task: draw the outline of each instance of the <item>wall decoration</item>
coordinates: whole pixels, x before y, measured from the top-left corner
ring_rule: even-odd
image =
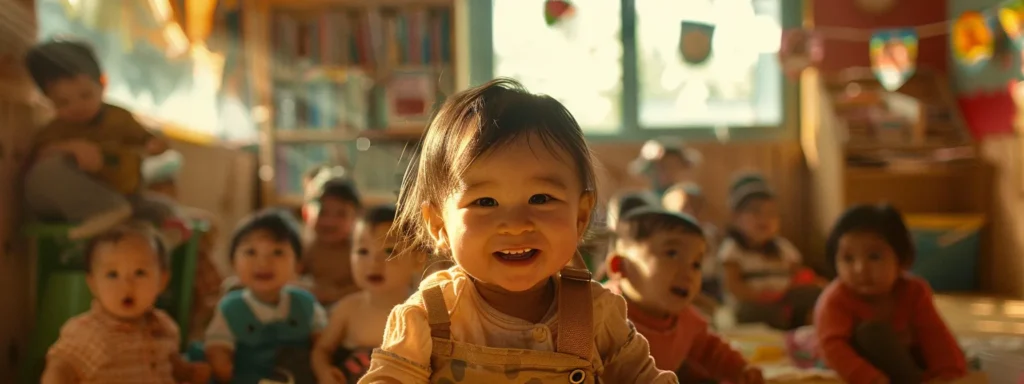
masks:
[[[682,21],[679,39],[679,51],[684,62],[695,65],[703,64],[711,56],[712,46],[712,40],[715,28],[713,25],[698,22],[686,21]]]
[[[794,77],[798,76],[805,69],[815,65],[821,61],[824,55],[824,46],[820,36],[812,31],[800,29],[792,29],[783,32],[779,55],[781,65],[784,72],[787,76]]]
[[[869,48],[872,66],[875,75],[883,87],[891,91],[899,89],[916,71],[916,62],[918,47],[918,38],[916,30],[909,28],[876,31],[871,39]]]
[[[858,8],[863,11],[869,13],[883,13],[888,11],[892,9],[895,5],[897,0],[856,0],[855,2]]]
[[[571,17],[575,14],[575,5],[567,0],[547,0],[544,4],[544,13],[545,21],[548,26],[553,26]]]
[[[998,17],[1001,25],[1006,34],[1017,49],[1024,48],[1024,0],[1012,0],[1003,3],[999,8],[998,13]]]
[[[961,14],[952,24],[950,35],[951,47],[956,63],[966,70],[976,72],[986,64],[993,57],[994,49],[994,35],[988,24],[988,20],[981,12],[972,11]]]

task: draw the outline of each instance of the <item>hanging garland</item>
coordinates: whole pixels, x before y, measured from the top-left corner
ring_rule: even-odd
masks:
[[[899,89],[915,72],[919,40],[948,35],[956,65],[969,73],[975,73],[989,63],[997,54],[1005,57],[1004,63],[1010,63],[1008,48],[1012,47],[1018,51],[1024,50],[1024,0],[1007,0],[995,6],[981,11],[966,11],[955,19],[898,29],[874,30],[840,27],[801,28],[784,31],[779,56],[784,71],[791,76],[820,61],[823,55],[822,40],[869,42],[869,52],[874,73],[883,86],[891,90]],[[1024,52],[1014,52],[1015,55],[1024,55]],[[1024,78],[1024,66],[1020,74]]]
[[[575,14],[575,7],[569,0],[547,0],[544,4],[544,14],[545,22],[549,27],[554,26],[569,18]]]

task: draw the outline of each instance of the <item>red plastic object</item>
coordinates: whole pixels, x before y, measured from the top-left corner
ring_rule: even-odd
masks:
[[[974,138],[979,139],[992,135],[1006,135],[1015,133],[1013,124],[1016,112],[1016,107],[1009,91],[1013,87],[1012,83],[1007,90],[983,91],[968,95],[961,95],[957,102],[965,122]]]
[[[817,277],[814,271],[808,268],[803,268],[796,273],[792,278],[792,283],[795,285],[809,285],[814,284]]]

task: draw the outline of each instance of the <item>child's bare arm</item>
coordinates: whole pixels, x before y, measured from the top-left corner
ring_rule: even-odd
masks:
[[[225,383],[230,382],[233,376],[233,350],[225,346],[211,346],[206,348],[205,353],[208,361],[212,370],[213,378],[218,382]]]
[[[200,384],[205,384],[209,382],[212,374],[210,365],[206,363],[191,363],[187,362],[177,353],[172,353],[170,357],[173,371],[173,375],[176,381],[181,383]]]
[[[69,384],[78,383],[79,379],[75,370],[72,365],[61,359],[57,358],[49,358],[46,363],[46,367],[41,378],[41,384]]]
[[[318,373],[329,371],[333,367],[331,363],[331,357],[344,338],[347,332],[347,327],[348,317],[352,310],[352,299],[347,298],[341,300],[334,309],[330,316],[327,327],[314,345],[311,358],[314,371]]]

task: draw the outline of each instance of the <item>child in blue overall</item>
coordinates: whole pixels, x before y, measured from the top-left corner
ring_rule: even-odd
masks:
[[[302,253],[299,226],[283,212],[259,212],[243,222],[233,237],[229,256],[239,280],[244,288],[227,293],[217,306],[215,315],[206,331],[205,354],[213,369],[214,377],[219,383],[256,384],[264,380],[300,383],[314,382],[308,354],[326,324],[326,313],[311,293],[289,285],[296,278],[298,259]]]

